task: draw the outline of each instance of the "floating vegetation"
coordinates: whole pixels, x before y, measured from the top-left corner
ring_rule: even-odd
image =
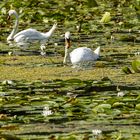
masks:
[[[92,81],[94,80],[84,81],[76,79],[64,80],[43,81],[36,81],[32,82],[24,81],[12,81],[16,84],[9,84],[9,82],[1,81],[0,84],[0,107],[1,105],[0,111],[1,133],[1,137],[6,138],[5,135],[14,136],[18,138],[26,138],[28,135],[28,138],[33,139],[34,137],[38,138],[47,138],[52,136],[59,137],[67,137],[69,138],[78,134],[82,137],[88,136],[89,137],[100,137],[104,138],[113,136],[115,131],[117,134],[121,129],[123,132],[123,126],[129,124],[129,128],[126,128],[125,133],[129,134],[129,130],[133,129],[134,125],[135,124],[139,123],[139,97],[139,93],[140,87],[136,85],[134,89],[127,86],[119,85],[115,85],[110,82],[106,80]],[[117,96],[117,90],[118,86],[121,91],[127,91],[124,96]],[[108,86],[114,87],[114,90],[108,91]],[[106,87],[106,91],[101,89]],[[123,118],[129,118],[127,121]],[[112,123],[115,126],[112,129]],[[135,117],[135,123],[133,120]],[[117,126],[119,123],[119,129]],[[71,88],[68,86],[71,85]],[[106,127],[106,123],[108,124]],[[127,136],[123,136],[124,138]]]
[[[122,71],[127,74],[132,74],[132,72],[130,68],[128,67],[124,67],[123,66]]]
[[[135,72],[140,73],[140,60],[134,60],[132,63],[132,68]]]
[[[139,60],[134,60],[134,61],[133,60],[131,65],[131,69],[129,67],[124,67],[122,69],[123,72],[127,74],[132,74],[132,73],[140,73],[140,61]],[[132,69],[132,70],[131,70]]]
[[[109,12],[105,12],[105,13],[102,18],[100,22],[103,23],[108,23],[110,21],[111,17]]]
[[[0,47],[0,135],[0,139],[39,139],[62,140],[75,140],[110,139],[117,140],[122,139],[126,140],[133,139],[139,140],[140,136],[139,121],[140,123],[140,77],[139,48],[140,42],[139,33],[139,2],[108,0],[110,1],[92,0],[86,0],[76,1],[72,0],[60,1],[56,0],[52,1],[39,0],[33,1],[26,1],[24,0],[20,2],[11,0],[5,0],[0,3],[1,14],[0,19],[1,24]],[[13,20],[7,21],[5,18],[9,9],[16,9],[20,16],[19,23],[19,31],[29,28],[33,28],[45,33],[54,22],[58,22],[58,28],[50,40],[48,40],[46,49],[42,56],[40,54],[40,48],[34,44],[25,50],[15,47],[7,46],[6,39],[11,30]],[[94,50],[99,46],[101,47],[101,57],[91,68],[77,69],[73,69],[70,64],[63,66],[64,46],[64,33],[69,30],[72,34],[72,49],[79,47],[88,47]]]

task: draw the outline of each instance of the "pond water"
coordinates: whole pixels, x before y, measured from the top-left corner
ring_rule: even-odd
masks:
[[[139,96],[140,86],[115,85],[110,79],[105,78],[97,82],[93,80],[86,81],[82,81],[78,79],[63,80],[43,81],[25,82],[27,81],[4,81],[0,83],[1,93],[0,91],[1,101],[1,114],[0,118],[1,128],[1,137],[8,139],[41,139],[39,138],[48,139],[56,138],[63,139],[83,139],[86,137],[90,139],[96,137],[102,139],[116,139],[120,137],[124,139],[139,138],[140,129],[139,122],[140,114],[140,109]],[[92,130],[101,130],[102,133],[95,137],[93,133],[92,134]],[[51,112],[49,115],[49,110]]]
[[[140,135],[140,77],[139,73],[135,73],[126,75],[122,71],[122,66],[131,66],[132,61],[140,58],[138,54],[140,42],[139,37],[139,32],[126,30],[115,31],[109,30],[103,32],[103,28],[101,31],[92,31],[89,33],[72,33],[72,49],[77,47],[84,46],[92,48],[94,50],[96,47],[101,46],[101,56],[95,65],[93,69],[87,70],[74,70],[69,66],[63,67],[62,63],[64,51],[64,40],[62,36],[64,33],[61,27],[59,25],[58,29],[54,35],[49,41],[47,45],[47,53],[45,57],[40,56],[40,52],[37,46],[32,46],[27,50],[21,50],[18,48],[14,49],[14,53],[11,57],[7,55],[9,51],[13,51],[13,48],[9,48],[3,39],[1,44],[0,57],[1,76],[0,89],[0,138],[9,139],[47,139],[54,140],[58,139],[63,140],[76,140],[105,139],[109,140],[124,139],[128,140],[133,139],[139,140]],[[26,71],[22,76],[22,68],[26,68],[26,70],[34,69],[34,75],[31,75],[30,71]],[[15,70],[16,74],[13,76],[6,71],[7,67],[10,70]],[[47,70],[51,70],[47,76]],[[74,29],[68,28],[71,32]],[[28,77],[21,77],[26,74]],[[91,75],[93,71],[96,75]],[[43,72],[39,73],[39,69]],[[52,71],[56,70],[56,74]],[[96,71],[100,69],[100,73]],[[100,74],[102,70],[104,74]],[[64,70],[60,71],[61,67]]]

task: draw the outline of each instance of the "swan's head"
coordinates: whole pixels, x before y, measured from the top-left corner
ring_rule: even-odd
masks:
[[[18,15],[16,11],[14,10],[9,10],[8,14],[8,18],[9,20],[10,16],[15,15],[18,19]]]
[[[70,48],[71,44],[70,36],[70,32],[68,30],[65,34],[65,46],[66,48]]]
[[[57,27],[57,23],[56,22],[53,24],[53,28],[56,28]]]
[[[13,15],[17,15],[17,12],[14,10],[9,10],[8,15],[9,13],[9,16]]]

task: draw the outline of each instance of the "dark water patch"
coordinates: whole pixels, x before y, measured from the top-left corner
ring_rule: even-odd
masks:
[[[12,55],[25,56],[37,56],[41,55],[41,52],[40,51],[30,50],[20,50],[12,52],[14,51],[12,50],[11,49]],[[56,54],[51,51],[46,51],[46,54],[45,55],[49,56],[53,56]],[[2,55],[8,55],[9,51],[9,50],[5,51],[0,51],[0,55],[4,56]]]
[[[9,51],[0,51],[0,55],[7,55]]]
[[[129,86],[115,85],[110,85],[104,86],[105,85],[101,86],[92,86],[88,88],[86,88],[85,92],[99,91],[97,92],[102,91],[116,91],[117,87],[118,87],[122,90],[140,90],[140,87],[139,86],[135,87],[137,86]],[[81,88],[77,88],[76,90],[81,90],[84,88],[79,87]]]
[[[7,139],[14,140],[21,140],[21,138],[18,138],[18,137],[14,135],[4,134],[0,134],[0,138],[2,139],[6,139],[9,140]]]
[[[135,55],[134,53],[123,53],[117,54],[119,53],[113,53],[115,54],[110,54],[111,57],[119,59],[125,59],[129,57],[131,57]]]

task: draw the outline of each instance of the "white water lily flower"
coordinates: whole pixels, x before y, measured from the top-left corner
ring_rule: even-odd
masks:
[[[1,83],[4,85],[15,85],[15,83],[11,80],[5,80]]]
[[[74,8],[72,7],[71,6],[70,11],[74,11]]]
[[[42,51],[39,53],[43,56],[47,55],[46,54],[46,52]]]
[[[134,54],[135,56],[140,55],[140,52],[135,52]]]
[[[41,51],[43,51],[47,48],[46,47],[43,43],[40,47]]]
[[[102,133],[102,131],[98,129],[93,129],[92,131],[93,135],[97,136],[98,135]]]
[[[58,46],[58,43],[54,43],[55,46]]]
[[[8,54],[10,57],[13,53],[14,52],[8,52]]]
[[[110,21],[111,19],[111,17],[110,12],[105,12],[101,20],[99,21],[102,23],[106,23]]]
[[[119,97],[122,97],[126,94],[125,93],[121,91],[117,93],[118,98]]]
[[[42,115],[45,117],[53,114],[52,110],[49,109],[49,107],[45,106],[43,110]]]
[[[71,92],[67,92],[66,96],[67,95],[69,97],[70,97],[74,94]]]

